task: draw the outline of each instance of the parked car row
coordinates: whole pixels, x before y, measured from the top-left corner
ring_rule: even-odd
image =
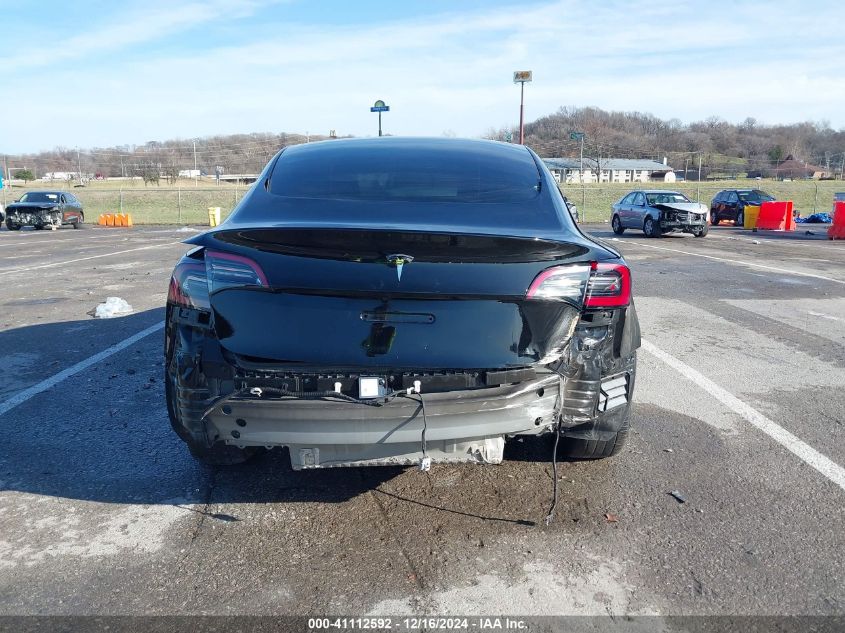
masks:
[[[658,237],[664,233],[677,232],[691,233],[696,237],[705,237],[708,232],[708,218],[710,225],[716,225],[723,220],[733,221],[737,226],[744,224],[745,207],[750,206],[758,206],[767,201],[775,201],[774,197],[761,190],[755,189],[729,189],[718,192],[711,202],[709,209],[704,203],[692,202],[683,194],[675,191],[659,190],[631,191],[611,206],[611,225],[615,234],[620,235],[627,229],[642,230],[647,237]]]

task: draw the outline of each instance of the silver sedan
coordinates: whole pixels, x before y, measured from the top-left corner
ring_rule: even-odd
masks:
[[[663,233],[676,232],[692,233],[696,237],[702,237],[708,234],[707,206],[691,201],[681,193],[663,190],[648,190],[644,191],[632,191],[611,206],[611,223],[614,233],[621,235],[628,228],[642,230],[647,237],[660,237]]]

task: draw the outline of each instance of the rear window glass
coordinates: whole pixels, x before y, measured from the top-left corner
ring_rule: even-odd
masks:
[[[760,190],[754,190],[752,191],[744,191],[738,192],[739,198],[741,200],[744,202],[755,201],[773,201],[774,199],[772,196]]]
[[[527,152],[515,150],[502,151],[497,147],[479,147],[469,150],[459,147],[390,144],[379,147],[379,142],[349,143],[338,141],[338,147],[317,149],[299,148],[282,153],[271,177],[271,193],[282,196],[298,198],[420,202],[497,203],[525,202],[538,196],[539,174],[536,164]]]

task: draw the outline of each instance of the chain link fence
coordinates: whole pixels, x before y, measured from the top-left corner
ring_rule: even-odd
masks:
[[[82,202],[86,223],[96,223],[99,215],[109,213],[130,213],[134,224],[174,224],[185,225],[208,224],[208,207],[221,207],[221,218],[225,218],[248,191],[248,187],[225,186],[196,188],[181,187],[115,188],[80,187],[58,187],[36,183],[32,183],[26,187],[7,188],[5,192],[6,204],[13,202],[29,190],[36,189],[63,189],[71,192]]]
[[[208,223],[208,207],[221,207],[221,219],[226,217],[249,190],[246,186],[223,185],[212,187],[162,187],[132,188],[64,187],[80,199],[83,204],[87,223],[95,223],[101,213],[130,213],[135,224],[159,224],[204,225]],[[711,199],[721,190],[731,188],[759,188],[781,200],[792,200],[795,208],[804,216],[817,212],[832,212],[834,193],[845,191],[845,181],[780,181],[721,181],[658,183],[626,183],[562,184],[561,191],[577,206],[581,222],[609,222],[611,205],[634,189],[663,189],[682,192],[693,201],[700,201],[709,206]],[[18,198],[29,189],[50,188],[38,183],[31,183],[26,187],[7,188],[4,192],[7,204]]]

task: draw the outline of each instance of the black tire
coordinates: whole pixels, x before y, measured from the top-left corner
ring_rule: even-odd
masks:
[[[708,227],[705,223],[705,225],[699,229],[694,230],[693,233],[694,237],[698,238],[706,236],[708,233]]]
[[[34,230],[44,230],[44,225],[34,225]]]
[[[645,218],[643,226],[643,231],[646,236],[652,238],[661,237],[660,229],[654,221],[650,216]]]
[[[621,222],[618,215],[614,215],[611,223],[613,232],[618,235],[622,235],[626,229],[621,226]]]
[[[558,453],[559,458],[575,460],[591,460],[607,458],[618,454],[626,444],[630,428],[630,419],[626,417],[623,425],[611,439],[605,440],[588,440],[562,437],[559,442]]]
[[[735,222],[735,226],[744,226],[744,210],[740,209],[737,213]]]
[[[11,223],[8,219],[6,222],[6,226],[8,230],[13,231],[17,231],[21,229],[21,227],[22,226]]]
[[[80,229],[82,224],[84,223],[84,216],[79,216],[72,224],[73,228],[76,229]]]
[[[244,463],[263,450],[263,447],[248,447],[240,448],[217,440],[210,446],[202,439],[189,433],[182,417],[188,417],[192,414],[189,409],[183,409],[180,405],[180,398],[184,402],[206,401],[210,396],[205,377],[201,377],[199,383],[191,384],[184,381],[175,368],[177,347],[179,348],[184,337],[178,336],[171,337],[169,332],[165,336],[166,351],[165,394],[168,414],[173,429],[188,446],[192,456],[199,461],[210,466],[231,466]],[[206,406],[201,402],[200,407]],[[168,314],[167,321],[171,319]]]
[[[715,211],[711,211],[710,218],[710,222],[712,226],[716,226],[719,224],[719,220],[718,215]]]

